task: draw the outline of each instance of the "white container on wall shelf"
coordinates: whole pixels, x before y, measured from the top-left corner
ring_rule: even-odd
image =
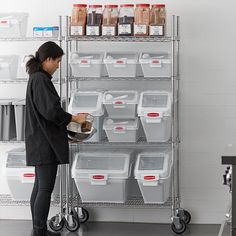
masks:
[[[28,13],[21,13],[12,12],[8,13],[0,13],[0,38],[11,38],[26,37],[27,31],[28,15],[29,17]]]
[[[16,79],[17,75],[18,62],[19,56],[15,55],[0,55],[0,80],[7,80]]]

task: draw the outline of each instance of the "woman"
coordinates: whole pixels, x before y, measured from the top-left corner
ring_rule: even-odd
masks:
[[[62,109],[60,102],[60,98],[57,93],[51,80],[53,74],[58,68],[64,51],[54,42],[47,42],[40,46],[35,55],[30,58],[26,65],[26,70],[29,74],[29,78],[26,95],[26,121],[25,132],[26,154],[27,166],[35,166],[35,182],[30,201],[33,225],[33,236],[61,235],[58,233],[53,233],[47,230],[47,220],[50,204],[51,195],[54,187],[58,164],[64,164],[69,163],[69,151],[66,127],[71,121],[81,123],[85,122],[87,114],[80,114],[73,116]]]

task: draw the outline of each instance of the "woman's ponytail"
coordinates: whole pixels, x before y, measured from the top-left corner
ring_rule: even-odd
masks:
[[[41,70],[42,68],[42,66],[40,60],[38,50],[35,54],[35,56],[31,55],[29,57],[31,58],[27,61],[26,66],[26,72],[29,74],[31,74]]]

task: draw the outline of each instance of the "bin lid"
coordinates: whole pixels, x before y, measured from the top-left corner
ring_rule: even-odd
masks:
[[[138,53],[132,52],[123,53],[115,52],[107,52],[105,55],[104,59],[104,63],[109,64],[115,64],[119,65],[126,64],[136,64],[138,61]]]
[[[138,102],[138,92],[136,91],[127,90],[125,91],[111,91],[111,90],[104,93],[103,102],[105,104],[112,104],[116,105],[129,104],[137,104]]]
[[[104,111],[102,103],[102,98],[103,94],[101,92],[89,91],[77,91],[72,94],[72,95],[68,109],[69,112],[73,114],[82,113],[88,113],[94,116],[102,116],[104,113]]]
[[[140,63],[145,64],[150,64],[148,63],[155,64],[166,63],[170,64],[171,62],[169,54],[165,52],[144,52],[140,54],[140,58],[139,59]]]
[[[72,167],[72,177],[75,178],[98,178],[102,176],[106,176],[106,178],[110,178],[127,179],[130,174],[130,153],[114,152],[105,152],[97,151],[95,152],[77,153],[75,156],[75,160]]]
[[[81,64],[85,65],[90,64],[100,64],[102,63],[103,53],[85,53],[77,52],[73,52],[71,53],[70,62],[72,64]]]
[[[17,24],[21,23],[18,21],[22,21],[24,18],[29,16],[29,14],[24,12],[14,12],[2,13],[1,11],[0,16],[0,21],[7,21],[5,20],[9,21],[12,24]]]
[[[104,120],[103,129],[106,130],[122,131],[123,130],[137,130],[139,125],[138,120],[138,118],[112,118],[106,117]]]
[[[12,104],[14,101],[14,99],[0,99],[0,105],[12,105]]]
[[[136,180],[137,179],[141,179],[145,175],[149,176],[158,174],[160,178],[164,178],[168,176],[170,172],[170,166],[171,168],[170,161],[170,153],[166,152],[143,152],[138,154],[135,166],[135,170],[134,171]]]
[[[26,166],[26,152],[24,148],[17,148],[10,150],[7,154],[6,168],[25,168]]]
[[[12,103],[12,105],[25,105],[26,103],[26,99],[17,99],[19,100],[14,100]]]
[[[140,116],[144,116],[148,117],[150,114],[150,117],[154,117],[154,116],[156,113],[159,118],[160,116],[159,112],[160,113],[166,116],[170,116],[171,112],[171,95],[169,92],[165,91],[144,91],[146,92],[142,92],[140,98],[138,106],[138,115]]]

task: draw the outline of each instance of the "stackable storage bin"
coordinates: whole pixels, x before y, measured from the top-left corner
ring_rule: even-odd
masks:
[[[16,55],[0,55],[0,80],[5,80],[16,79],[17,75],[18,61],[19,57]]]
[[[130,175],[130,154],[126,153],[118,152],[102,152],[98,151],[96,152],[91,152],[77,153],[75,156],[75,160],[72,166],[72,178],[74,178],[77,187],[80,195],[83,202],[101,202],[124,203],[126,200],[126,186],[127,180]]]
[[[8,141],[11,139],[16,137],[16,130],[14,113],[14,109],[12,105],[13,99],[0,99],[0,140],[4,141]]]
[[[170,153],[166,152],[143,152],[138,154],[136,162],[135,167],[134,173],[136,178],[145,203],[157,203],[161,204],[166,202],[170,195],[171,173],[171,168],[172,164],[171,157]]]
[[[35,176],[35,172],[34,167],[27,167],[26,164],[26,153],[24,148],[16,148],[18,149],[13,149],[7,153],[6,165],[4,170],[7,181],[11,195],[14,200],[29,200],[30,198],[33,187]]]
[[[135,77],[136,75],[136,69],[138,61],[138,53],[120,53],[116,52],[112,53],[113,52],[108,52],[105,54],[104,61],[104,62],[106,66],[109,78],[110,77]]]
[[[170,56],[166,53],[156,52],[158,53],[141,53],[140,56],[139,61],[141,65],[144,76],[145,77],[170,77],[171,75],[171,61]]]
[[[101,77],[102,67],[103,54],[101,53],[87,53],[73,52],[72,54],[71,52],[70,64],[72,72],[72,76],[79,77]]]
[[[169,140],[171,136],[171,96],[169,92],[163,91],[146,91],[141,93],[140,99],[138,107],[138,116],[139,116],[148,142],[165,142]]]
[[[112,118],[132,118],[136,117],[137,113],[138,93],[139,92],[133,91],[108,91],[104,93],[103,101],[103,105],[104,104],[108,113],[108,116]]]
[[[14,105],[15,116],[16,128],[16,137],[18,141],[24,140],[24,136],[25,120],[25,99],[20,99],[22,100],[17,100],[13,102],[12,101],[12,105]]]
[[[7,38],[26,37],[27,29],[28,18],[28,14],[26,13],[0,13],[0,38]]]
[[[68,109],[68,112],[74,115],[80,113],[88,113],[94,116],[93,127],[97,129],[97,132],[89,139],[83,142],[100,142],[103,136],[103,132],[102,128],[104,116],[104,111],[102,101],[103,93],[99,92],[89,91],[79,91],[73,93],[70,102]]]
[[[117,118],[112,118],[108,117],[110,118],[105,118],[103,128],[105,131],[107,135],[109,142],[136,142],[137,140],[137,131],[139,127],[139,125],[138,118],[125,118],[121,119]]]

